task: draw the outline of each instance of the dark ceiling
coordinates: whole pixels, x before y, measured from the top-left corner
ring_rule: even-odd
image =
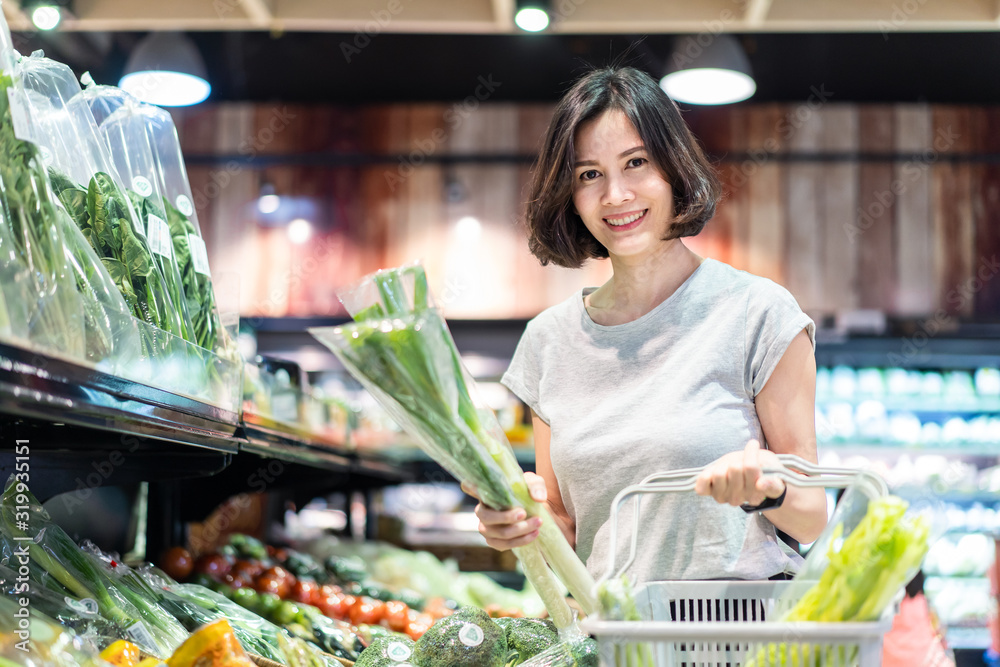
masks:
[[[190,33],[206,58],[215,101],[244,100],[353,104],[395,101],[460,100],[473,92],[481,75],[500,83],[492,99],[500,101],[554,101],[572,79],[587,68],[619,59],[657,74],[675,39],[671,35],[461,35],[379,34],[347,63],[340,44],[353,41],[355,34],[289,33],[276,37],[260,32]],[[759,86],[754,101],[792,101],[808,99],[814,88],[824,88],[834,101],[965,103],[1000,103],[1000,33],[936,33],[794,34],[782,33],[742,35]],[[117,82],[127,55],[142,34],[63,33],[50,35],[15,35],[15,44],[23,53],[37,48],[81,71],[89,69],[99,83]]]

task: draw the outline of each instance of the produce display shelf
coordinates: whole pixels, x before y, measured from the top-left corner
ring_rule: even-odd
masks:
[[[984,625],[976,626],[946,626],[945,631],[946,641],[951,649],[985,650],[991,647],[991,637],[988,628]]]
[[[296,427],[250,413],[245,413],[241,429],[240,450],[260,456],[338,472],[345,472],[383,480],[390,483],[408,480],[409,475],[393,462],[356,454],[346,450],[342,444]]]
[[[1000,459],[1000,445],[993,443],[951,443],[947,445],[919,445],[870,441],[834,441],[818,442],[819,453],[834,452],[841,456],[896,457],[903,455],[917,456],[922,455],[938,455],[950,458],[985,458]]]
[[[15,418],[28,418],[58,424],[69,424],[103,431],[173,442],[228,453],[238,452],[238,444],[234,438],[239,426],[239,415],[235,412],[150,386],[105,373],[59,357],[0,342],[0,413]]]
[[[838,403],[845,403],[855,406],[868,401],[876,401],[882,404],[886,410],[892,412],[903,411],[924,414],[928,413],[953,415],[958,414],[1000,413],[1000,397],[981,397],[965,399],[956,399],[941,397],[921,397],[858,395],[847,397],[825,395],[816,397],[816,404],[822,406]]]

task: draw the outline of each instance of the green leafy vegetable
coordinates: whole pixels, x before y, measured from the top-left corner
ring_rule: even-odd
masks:
[[[371,279],[379,299],[356,309],[354,324],[337,328],[310,331],[331,348],[349,370],[418,441],[427,453],[459,479],[475,486],[481,498],[487,505],[504,509],[522,505],[529,516],[541,516],[543,520],[539,541],[514,550],[524,567],[525,574],[545,604],[557,626],[566,627],[574,621],[550,566],[572,593],[587,614],[596,610],[592,579],[544,507],[531,498],[520,467],[488,408],[480,408],[471,396],[472,381],[465,371],[446,325],[439,312],[429,306],[427,280],[422,267],[414,266],[379,272]]]
[[[155,604],[141,599],[130,591],[120,589],[104,571],[100,562],[82,550],[50,517],[24,484],[15,482],[12,475],[0,500],[0,529],[8,538],[27,546],[29,556],[35,565],[43,569],[69,591],[77,599],[90,598],[96,601],[100,614],[142,647],[160,657],[167,657],[183,642],[187,634],[177,621],[158,610]]]
[[[843,538],[843,523],[836,524],[829,539],[828,562],[819,579],[780,620],[784,622],[806,621],[821,622],[867,622],[877,620],[918,568],[929,548],[930,524],[922,517],[910,518],[905,516],[908,504],[895,496],[886,496],[871,500],[863,518],[849,535]],[[797,665],[804,667],[826,664],[836,646],[827,646],[818,651],[811,645],[789,644],[769,644],[757,649],[746,664],[750,667]],[[854,656],[849,656],[846,665],[854,661]]]
[[[181,315],[173,303],[162,273],[153,256],[143,230],[139,230],[128,200],[109,175],[102,172],[94,174],[86,190],[53,169],[49,169],[53,184],[61,202],[96,252],[133,313],[138,318],[167,333],[184,339],[185,329]],[[170,343],[167,337],[157,336],[154,329],[145,329],[144,352],[153,356],[168,349]]]
[[[20,284],[4,284],[5,300],[7,309],[19,309],[25,323],[21,333],[42,346],[77,357],[84,356],[84,342],[81,307],[70,268],[66,262],[63,249],[64,245],[58,226],[58,212],[38,149],[34,144],[18,139],[15,135],[9,95],[19,91],[8,73],[0,73],[0,144],[4,157],[0,164],[0,222],[7,228],[1,238],[9,247],[0,248],[5,277],[12,272],[28,284],[19,291]]]
[[[197,344],[206,349],[217,351],[221,338],[222,328],[215,301],[212,282],[209,276],[199,272],[196,267],[191,245],[191,235],[199,236],[197,230],[188,218],[164,198],[163,201],[166,219],[170,230],[179,270],[181,274],[184,290]]]

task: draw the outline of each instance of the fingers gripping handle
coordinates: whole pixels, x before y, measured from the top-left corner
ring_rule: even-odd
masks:
[[[598,585],[627,571],[636,557],[641,499],[645,495],[694,491],[697,477],[705,468],[689,468],[652,474],[639,483],[625,488],[614,499],[611,510],[609,540],[612,547],[608,570],[598,579]],[[763,467],[762,473],[780,478],[788,484],[800,487],[845,488],[855,482],[870,499],[888,494],[888,487],[880,476],[871,471],[849,468],[822,467],[793,455],[777,455],[782,467]],[[633,502],[632,527],[628,559],[620,568],[616,568],[618,533],[618,517],[622,506],[630,498]],[[745,511],[756,511],[767,508],[759,506]]]

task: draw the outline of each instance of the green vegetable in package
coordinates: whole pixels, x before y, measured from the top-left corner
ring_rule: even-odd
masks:
[[[83,314],[73,275],[64,255],[64,242],[59,229],[59,211],[55,204],[38,149],[35,145],[16,136],[10,100],[20,100],[19,89],[7,73],[0,73],[0,144],[4,157],[0,164],[0,223],[5,228],[0,237],[0,260],[5,280],[0,288],[4,293],[4,305],[12,332],[46,348],[77,357],[84,355]]]
[[[526,576],[559,627],[568,627],[574,620],[553,570],[588,614],[597,610],[593,590],[594,582],[545,508],[530,497],[520,468],[492,412],[473,398],[474,383],[464,368],[447,327],[439,311],[429,305],[427,280],[422,267],[418,265],[377,272],[344,299],[356,322],[343,327],[309,330],[333,351],[351,373],[430,456],[461,481],[475,486],[482,502],[497,508],[525,507],[527,515],[543,517],[539,540],[513,551],[522,563]]]
[[[206,349],[217,351],[218,347],[223,341],[221,324],[217,310],[211,279],[204,267],[199,266],[198,255],[202,250],[191,245],[200,243],[200,235],[189,219],[168,201],[164,198],[163,202],[166,219],[169,226],[178,265],[197,344]]]
[[[127,638],[157,657],[166,658],[187,638],[187,633],[179,623],[156,605],[127,587],[119,586],[106,574],[100,561],[80,548],[60,527],[52,522],[48,514],[23,483],[15,482],[12,475],[0,500],[0,530],[10,539],[25,547],[33,567],[42,569],[66,589],[69,595],[78,600],[93,599],[102,617],[114,625],[122,638]]]
[[[53,185],[62,203],[98,255],[136,317],[167,333],[183,338],[185,333],[180,314],[172,302],[163,277],[153,257],[143,230],[137,229],[127,197],[118,187],[111,176],[105,173],[95,173],[86,189],[74,183],[58,172],[50,169]],[[169,343],[167,338],[158,340],[144,340],[146,352],[152,354],[166,349]]]
[[[869,501],[863,517],[845,537],[845,523],[835,516],[831,526],[814,548],[823,550],[817,554],[811,552],[807,564],[824,556],[825,567],[817,581],[779,619],[783,622],[869,622],[878,620],[902,588],[915,574],[928,550],[930,527],[925,517],[906,517],[908,504],[895,496],[884,496]],[[751,651],[746,666],[758,667],[796,665],[806,667],[827,663],[827,654],[836,647],[830,646],[817,650],[811,645],[787,644],[768,644]]]

